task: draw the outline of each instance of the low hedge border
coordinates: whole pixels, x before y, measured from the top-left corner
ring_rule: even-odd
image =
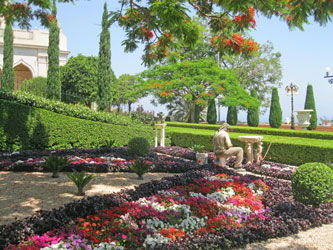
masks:
[[[48,149],[71,148],[98,148],[107,145],[110,140],[115,140],[114,146],[125,146],[131,138],[139,136],[147,138],[152,146],[154,137],[152,127],[142,124],[134,126],[128,126],[91,121],[67,116],[49,111],[7,101],[0,99],[0,150],[7,151],[13,151],[25,149]]]
[[[79,105],[67,104],[59,101],[47,99],[27,93],[23,92],[9,92],[3,89],[0,89],[0,99],[11,101],[22,104],[37,108],[41,108],[50,111],[69,116],[84,119],[93,121],[97,121],[119,125],[133,126],[136,124],[140,124],[142,123],[136,120],[132,120],[129,116],[120,115],[109,112],[105,112],[95,111],[83,105]]]
[[[329,132],[314,131],[302,130],[296,130],[278,129],[266,128],[243,126],[230,126],[233,132],[245,133],[249,134],[272,135],[278,136],[299,137],[321,139],[333,140],[333,133]],[[198,129],[212,130],[217,131],[222,125],[200,124],[187,123],[173,122],[166,122],[169,127],[178,127]]]
[[[299,138],[282,137],[267,135],[263,136],[263,157],[271,144],[269,151],[266,156],[265,160],[297,166],[309,162],[321,162],[326,163],[333,160],[333,141],[327,140],[322,140]],[[172,145],[189,148],[196,144],[199,144],[204,146],[206,150],[213,151],[213,140],[214,132],[210,130],[196,129],[188,129],[172,127],[166,129],[166,134],[170,137]],[[246,134],[235,133],[230,133],[230,137],[234,146],[245,147],[245,143],[238,141],[238,136]]]

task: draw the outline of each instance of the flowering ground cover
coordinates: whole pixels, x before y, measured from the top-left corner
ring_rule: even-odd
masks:
[[[269,187],[261,180],[252,180],[246,177],[232,176],[225,174],[218,175],[196,179],[188,186],[176,186],[168,190],[158,192],[154,195],[142,198],[137,201],[127,202],[118,207],[113,207],[101,210],[96,214],[90,215],[85,218],[79,218],[72,224],[70,229],[53,230],[41,235],[37,235],[30,237],[18,247],[12,246],[5,249],[20,249],[28,246],[32,249],[54,249],[58,248],[67,249],[80,247],[86,249],[103,249],[108,246],[120,249],[127,248],[152,247],[173,242],[189,233],[204,234],[217,232],[224,228],[228,229],[252,226],[256,221],[266,219],[270,214],[270,209],[262,204],[262,195]]]
[[[237,173],[211,164],[199,166],[194,162],[153,154],[146,158],[157,165],[157,159],[167,169],[177,169],[184,172],[184,174],[146,183],[139,186],[134,190],[123,190],[118,193],[109,195],[88,197],[84,199],[66,204],[61,208],[50,211],[42,211],[31,217],[6,225],[0,226],[0,249],[12,245],[7,249],[51,249],[57,247],[61,249],[135,249],[139,248],[154,249],[226,249],[243,246],[249,243],[292,234],[320,225],[333,222],[333,203],[322,204],[318,207],[307,206],[293,200],[291,183],[269,178],[260,179],[250,175],[243,177]],[[87,162],[99,162],[90,156]],[[104,164],[90,164],[96,169]],[[128,160],[124,154],[124,162]]]

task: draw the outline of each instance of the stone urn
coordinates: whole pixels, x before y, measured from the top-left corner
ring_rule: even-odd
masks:
[[[313,112],[313,110],[311,109],[308,109],[304,110],[298,110],[294,112],[297,112],[298,126],[302,128],[304,130],[306,130],[310,125],[311,112]]]
[[[199,165],[209,164],[208,163],[208,153],[206,153],[196,152],[196,160]]]

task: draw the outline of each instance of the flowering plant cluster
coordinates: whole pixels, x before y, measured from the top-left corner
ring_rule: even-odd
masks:
[[[141,247],[153,247],[163,244],[174,242],[190,233],[198,234],[215,233],[223,229],[230,229],[250,226],[257,221],[264,220],[270,216],[270,209],[262,204],[262,193],[270,188],[261,180],[253,181],[245,177],[235,176],[230,176],[226,174],[218,174],[214,176],[195,179],[192,184],[185,186],[177,186],[165,191],[159,191],[154,195],[142,198],[137,201],[126,202],[119,206],[101,210],[96,214],[90,215],[85,218],[78,218],[76,224],[72,226],[70,233],[59,231],[49,232],[41,236],[36,235],[27,239],[22,246],[37,247],[41,249],[102,249],[105,244],[110,247],[105,249],[119,249],[128,248],[133,249]],[[13,246],[6,249],[20,249]]]

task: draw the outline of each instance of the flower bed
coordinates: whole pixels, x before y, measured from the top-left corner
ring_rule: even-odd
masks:
[[[134,190],[124,190],[116,194],[90,197],[66,204],[62,208],[49,211],[44,211],[22,221],[17,221],[9,225],[0,226],[0,248],[28,240],[40,247],[28,249],[37,249],[42,248],[41,244],[63,244],[63,249],[68,249],[78,244],[85,245],[84,249],[89,249],[88,245],[97,249],[103,249],[107,246],[111,247],[120,245],[132,250],[136,245],[163,249],[217,249],[227,249],[233,247],[239,247],[251,242],[277,237],[285,236],[323,224],[333,222],[333,203],[328,203],[316,208],[303,205],[293,200],[290,183],[271,179],[264,179],[262,183],[257,177],[250,176],[242,177],[232,171],[209,165],[201,166],[201,171],[189,171],[184,174],[142,184]],[[272,187],[263,193],[259,191],[267,189],[266,185]],[[60,229],[69,224],[70,228]],[[209,177],[216,174],[215,178]]]
[[[163,244],[170,243],[191,233],[200,234],[214,233],[224,228],[228,229],[246,227],[250,227],[260,220],[264,220],[270,216],[270,209],[262,204],[262,193],[270,187],[260,180],[253,181],[249,178],[224,174],[196,179],[188,186],[177,186],[165,191],[159,191],[154,195],[142,198],[137,201],[126,202],[119,206],[101,210],[96,214],[90,215],[85,218],[79,218],[67,233],[62,230],[54,230],[43,235],[37,235],[28,238],[24,244],[36,247],[67,248],[80,245],[86,249],[98,249],[105,245],[118,245],[119,249],[123,247],[132,249],[142,247],[153,247]],[[10,247],[7,249],[16,249]]]

